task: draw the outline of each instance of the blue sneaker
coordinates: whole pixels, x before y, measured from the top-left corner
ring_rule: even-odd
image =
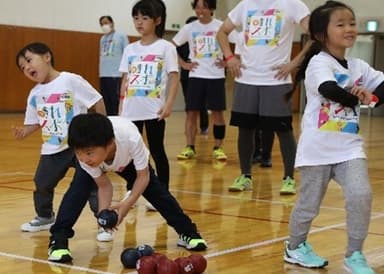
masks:
[[[359,251],[354,251],[351,256],[344,259],[344,268],[349,272],[347,273],[360,274],[373,274],[375,273],[372,268],[368,265],[365,256]]]
[[[296,264],[297,264],[304,267],[311,268],[320,268],[324,267],[328,265],[328,261],[314,253],[310,244],[306,242],[301,243],[298,247],[297,249],[291,250],[288,247],[290,242],[286,241],[285,244],[284,261],[289,263]]]

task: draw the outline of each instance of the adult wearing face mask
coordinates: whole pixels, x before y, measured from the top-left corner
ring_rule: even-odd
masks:
[[[103,97],[106,109],[107,115],[118,115],[118,110],[120,89],[121,75],[119,68],[124,49],[129,43],[126,35],[115,31],[114,24],[112,17],[108,15],[100,16],[99,23],[104,34],[100,40],[100,53],[99,66],[100,88],[101,93]]]

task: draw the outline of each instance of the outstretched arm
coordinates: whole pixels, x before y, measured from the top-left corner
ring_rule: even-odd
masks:
[[[40,128],[40,125],[38,124],[35,124],[31,125],[25,125],[21,127],[17,126],[12,126],[13,133],[15,137],[17,140],[21,140],[27,137],[36,131]]]

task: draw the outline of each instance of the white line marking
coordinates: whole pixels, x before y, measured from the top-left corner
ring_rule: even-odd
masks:
[[[13,259],[17,259],[29,261],[39,263],[45,264],[62,267],[67,268],[73,270],[77,270],[91,273],[102,274],[116,274],[116,273],[100,271],[88,268],[77,266],[67,264],[57,263],[52,262],[45,260],[33,258],[25,256],[17,255],[9,253],[1,252],[0,251],[0,256],[8,257]]]

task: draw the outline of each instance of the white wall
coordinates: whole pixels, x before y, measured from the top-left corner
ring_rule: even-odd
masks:
[[[132,22],[131,11],[132,7],[136,1],[132,0],[112,0],[108,1],[104,0],[32,0],[0,0],[0,24],[37,27],[55,29],[91,32],[100,32],[98,20],[101,15],[111,15],[115,22],[115,28],[129,35],[137,35]],[[167,29],[172,29],[172,24],[183,24],[186,18],[193,14],[190,4],[190,0],[164,0],[167,7]]]
[[[107,14],[112,15],[117,29],[129,35],[137,35],[132,22],[131,9],[136,0],[64,0],[0,0],[0,24],[37,27],[92,32],[100,32],[98,21],[99,16]],[[344,2],[352,6],[361,22],[360,29],[368,17],[377,18],[380,20],[380,30],[384,32],[384,18],[381,14],[382,6],[382,0],[349,0]],[[183,25],[186,18],[193,14],[190,4],[192,0],[164,0],[167,7],[167,30],[177,30],[171,26],[175,24]],[[216,13],[218,18],[224,19],[228,11],[234,7],[240,0],[218,0],[218,8]],[[303,0],[311,10],[322,3],[326,0]]]

